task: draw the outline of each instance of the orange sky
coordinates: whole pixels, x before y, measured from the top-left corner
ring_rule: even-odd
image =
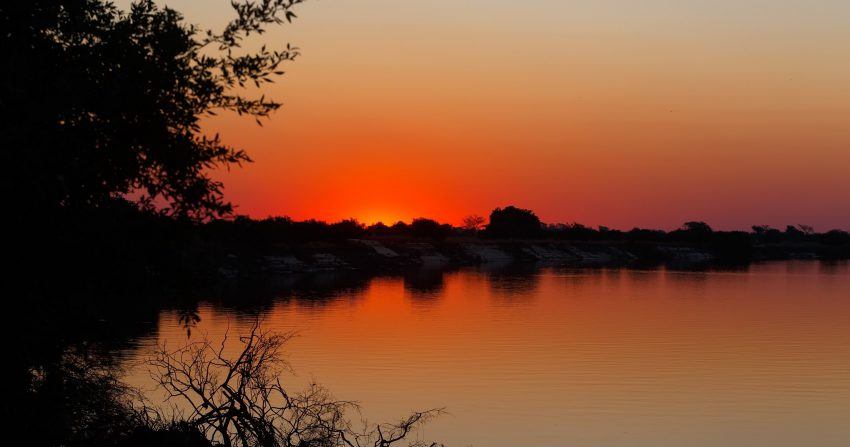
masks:
[[[206,129],[247,150],[256,163],[221,175],[238,212],[256,217],[275,215],[332,220],[354,217],[367,222],[427,216],[454,223],[471,213],[486,215],[493,207],[513,204],[534,209],[545,222],[571,221],[622,228],[637,226],[672,228],[687,220],[702,219],[719,228],[745,228],[753,224],[812,224],[818,229],[850,228],[850,47],[850,1],[699,1],[563,0],[424,2],[393,0],[314,0],[300,7],[297,23],[271,31],[264,40],[271,45],[290,42],[302,48],[303,57],[286,67],[288,73],[266,92],[286,104],[264,127],[228,114],[206,122]],[[184,12],[190,22],[218,26],[229,16],[228,1],[168,0],[168,4]]]

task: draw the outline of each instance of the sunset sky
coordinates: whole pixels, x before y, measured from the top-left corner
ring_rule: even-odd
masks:
[[[457,224],[467,214],[487,215],[492,208],[511,204],[533,209],[546,222],[576,222],[627,229],[634,226],[674,228],[686,220],[703,220],[718,228],[747,228],[753,224],[811,224],[818,230],[850,227],[850,2],[844,0],[717,0],[541,0],[505,1],[312,0],[299,7],[297,22],[270,30],[263,40],[271,46],[298,45],[304,53],[266,93],[286,105],[260,128],[252,120],[226,115],[205,122],[205,129],[248,151],[256,163],[219,175],[226,182],[226,197],[237,205],[237,213],[258,217],[274,215],[331,220],[353,217],[368,223],[426,216]],[[228,0],[170,0],[163,2],[183,12],[189,22],[216,29],[232,16]]]

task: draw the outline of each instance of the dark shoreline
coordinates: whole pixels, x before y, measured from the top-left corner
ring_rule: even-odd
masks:
[[[231,246],[220,260],[216,273],[222,280],[247,276],[279,275],[329,271],[354,270],[381,275],[414,269],[449,269],[467,266],[489,266],[494,267],[511,265],[581,267],[654,267],[663,266],[691,268],[748,264],[752,262],[779,260],[825,260],[850,258],[850,251],[843,247],[841,251],[818,243],[787,243],[744,246],[734,250],[698,244],[609,241],[562,241],[547,239],[486,239],[470,237],[459,237],[436,240],[398,237],[369,238],[290,244],[284,247],[263,247]]]

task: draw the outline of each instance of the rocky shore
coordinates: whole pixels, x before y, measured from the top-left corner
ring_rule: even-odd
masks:
[[[443,240],[431,240],[407,238],[371,238],[318,242],[272,247],[262,250],[232,250],[225,254],[218,272],[225,277],[235,277],[246,274],[279,274],[350,269],[390,271],[407,268],[441,268],[459,266],[535,263],[544,265],[605,266],[652,265],[670,264],[691,266],[779,259],[814,259],[834,257],[835,253],[825,253],[818,244],[784,244],[748,247],[732,254],[719,252],[711,247],[683,244],[611,242],[576,242],[545,240],[490,240],[474,238],[450,238]]]

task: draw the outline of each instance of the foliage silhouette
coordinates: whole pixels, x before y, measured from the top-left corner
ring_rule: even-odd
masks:
[[[205,31],[185,23],[177,10],[157,7],[152,0],[138,0],[126,13],[105,0],[36,0],[20,2],[3,2],[0,6],[0,45],[7,63],[0,77],[4,165],[16,167],[4,175],[4,187],[14,208],[24,215],[38,214],[61,208],[86,209],[101,207],[117,198],[130,197],[139,207],[161,211],[170,215],[200,219],[229,213],[233,207],[222,199],[222,184],[209,175],[210,168],[231,166],[251,161],[245,152],[223,143],[217,135],[209,137],[201,133],[200,119],[224,110],[263,119],[281,105],[264,97],[245,96],[245,86],[261,87],[282,73],[279,65],[298,57],[298,49],[287,45],[283,50],[244,51],[240,48],[247,38],[262,33],[267,26],[294,19],[293,8],[304,0],[232,1],[236,17],[219,32]]]
[[[674,240],[690,242],[691,243],[705,243],[709,241],[714,233],[713,229],[709,225],[704,222],[698,221],[691,221],[683,223],[682,227],[669,233],[669,237]]]
[[[713,232],[713,229],[709,225],[704,222],[700,221],[691,221],[685,222],[682,226],[682,230],[694,233],[703,234],[709,234]]]
[[[23,398],[17,404],[15,417],[19,418],[18,429],[27,434],[31,443],[35,445],[99,446],[113,445],[128,437],[138,429],[151,423],[150,415],[138,403],[143,401],[137,391],[122,383],[111,360],[91,349],[69,348],[54,362],[47,363],[34,368],[30,371]],[[43,414],[50,414],[50,419],[43,418]]]
[[[410,235],[421,238],[442,239],[448,236],[453,232],[453,228],[449,225],[440,223],[432,219],[422,218],[415,218],[412,222],[409,229]]]
[[[486,223],[486,219],[484,217],[477,215],[471,215],[463,218],[463,224],[462,228],[467,231],[476,234],[485,227]]]
[[[533,211],[512,206],[508,206],[504,208],[496,208],[491,212],[488,225],[485,234],[490,237],[513,238],[530,238],[542,236],[542,224],[540,220]]]

